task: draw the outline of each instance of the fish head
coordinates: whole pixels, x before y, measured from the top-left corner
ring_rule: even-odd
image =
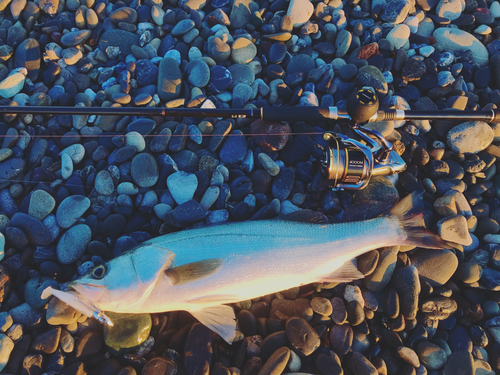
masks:
[[[108,262],[97,266],[84,276],[68,283],[67,287],[78,294],[80,299],[88,301],[103,311],[124,312],[142,304],[150,294],[163,271],[173,262],[174,254],[167,249],[156,246],[144,246],[122,255]]]

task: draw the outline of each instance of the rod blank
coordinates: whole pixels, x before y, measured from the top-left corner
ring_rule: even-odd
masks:
[[[194,117],[239,118],[259,119],[270,121],[306,121],[313,122],[329,120],[349,120],[350,116],[344,110],[340,110],[336,107],[323,107],[301,106],[289,107],[285,106],[277,107],[264,107],[256,109],[228,109],[206,108],[178,108],[156,107],[70,107],[52,106],[48,107],[10,106],[0,106],[0,114],[30,114],[53,115],[100,115],[133,116]],[[400,120],[478,120],[487,122],[500,123],[500,110],[495,109],[485,111],[457,110],[431,111],[403,110],[390,109],[386,110],[379,110],[369,121]]]

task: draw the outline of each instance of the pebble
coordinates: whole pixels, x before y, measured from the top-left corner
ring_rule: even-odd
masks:
[[[423,341],[418,344],[416,348],[416,352],[422,364],[429,370],[437,370],[443,367],[447,360],[446,352],[441,348],[437,345],[430,342]]]
[[[84,253],[91,239],[92,233],[90,227],[84,224],[79,224],[72,227],[62,235],[56,248],[56,254],[59,261],[63,264],[71,264],[80,258]]]
[[[112,327],[105,325],[103,331],[103,336],[105,345],[112,350],[113,353],[122,354],[129,352],[135,349],[147,339],[151,330],[152,322],[150,314],[118,314],[110,312],[106,312],[107,315],[113,323]]]
[[[131,164],[131,168],[130,172],[134,183],[140,187],[150,187],[156,184],[159,177],[159,173],[158,166],[157,162],[151,154],[145,153],[140,153],[134,157]]]
[[[472,244],[472,239],[469,232],[467,225],[467,221],[465,217],[461,215],[455,215],[453,216],[449,216],[438,221],[437,225],[437,231],[441,238],[448,241],[458,243],[463,245],[468,246]]]
[[[485,46],[471,34],[465,31],[458,29],[454,29],[441,27],[436,29],[432,34],[432,35],[436,40],[446,51],[453,52],[463,50],[471,51],[474,62],[480,66],[485,66],[488,62],[488,52]]]
[[[493,140],[494,136],[493,130],[491,128],[487,123],[480,121],[468,121],[456,126],[449,131],[447,138],[447,145],[456,153],[471,153],[475,154],[483,150],[489,146]]]
[[[305,24],[309,20],[312,15],[314,11],[314,7],[312,3],[307,0],[291,0],[288,7],[287,14],[291,19],[291,24],[292,22],[294,28],[300,27]]]
[[[7,336],[3,334],[0,334],[0,372],[4,369],[8,362],[12,351],[14,348],[14,342]]]
[[[303,355],[308,356],[312,354],[320,345],[320,340],[319,336],[315,330],[303,318],[292,318],[287,320],[285,329],[287,337],[290,343],[296,350],[300,351]]]
[[[196,175],[182,171],[178,171],[170,175],[167,179],[167,185],[171,194],[173,198],[177,204],[181,204],[193,199],[194,194],[198,186],[198,180],[196,177]]]
[[[69,228],[79,220],[91,205],[90,201],[87,197],[79,195],[73,195],[64,199],[59,205],[56,212],[56,217],[57,223],[60,227],[65,229]]]
[[[449,280],[456,270],[458,266],[458,259],[451,251],[443,249],[445,250],[437,250],[430,252],[424,251],[420,251],[411,257],[412,263],[417,269],[420,277],[425,279],[430,285],[438,287],[444,285]]]

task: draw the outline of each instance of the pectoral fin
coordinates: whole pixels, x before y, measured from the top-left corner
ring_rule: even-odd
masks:
[[[230,306],[222,305],[189,311],[199,322],[218,334],[227,342],[231,344],[235,337],[236,333],[236,324],[234,310]]]
[[[176,267],[166,269],[165,273],[172,281],[172,285],[180,285],[203,278],[215,273],[222,267],[224,260],[220,258],[214,258],[186,264]]]
[[[323,277],[318,281],[323,282],[330,283],[335,282],[350,282],[357,279],[363,278],[364,276],[354,265],[350,259],[340,267],[330,274]]]

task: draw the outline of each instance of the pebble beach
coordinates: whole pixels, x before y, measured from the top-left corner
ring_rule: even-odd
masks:
[[[246,119],[27,114],[17,115],[0,113],[0,374],[29,375],[200,375],[315,375],[500,375],[500,175],[500,125],[476,120],[441,120],[385,121],[366,124],[386,137],[408,165],[397,177],[373,177],[365,190],[332,191],[319,170],[327,130],[354,136],[345,122],[274,122]],[[271,106],[334,106],[344,110],[350,93],[367,85],[376,91],[381,109],[430,110],[491,110],[500,106],[500,2],[485,0],[133,0],[0,0],[0,106],[223,108],[250,109]],[[349,283],[307,285],[233,305],[238,323],[238,336],[231,346],[185,312],[109,315],[117,324],[107,328],[55,298],[41,299],[44,288],[57,288],[154,237],[205,225],[275,218],[304,208],[320,212],[332,223],[374,219],[413,191],[423,191],[426,226],[446,240],[459,244],[454,249],[430,250],[405,245],[375,250],[357,258],[357,266],[366,278]]]

